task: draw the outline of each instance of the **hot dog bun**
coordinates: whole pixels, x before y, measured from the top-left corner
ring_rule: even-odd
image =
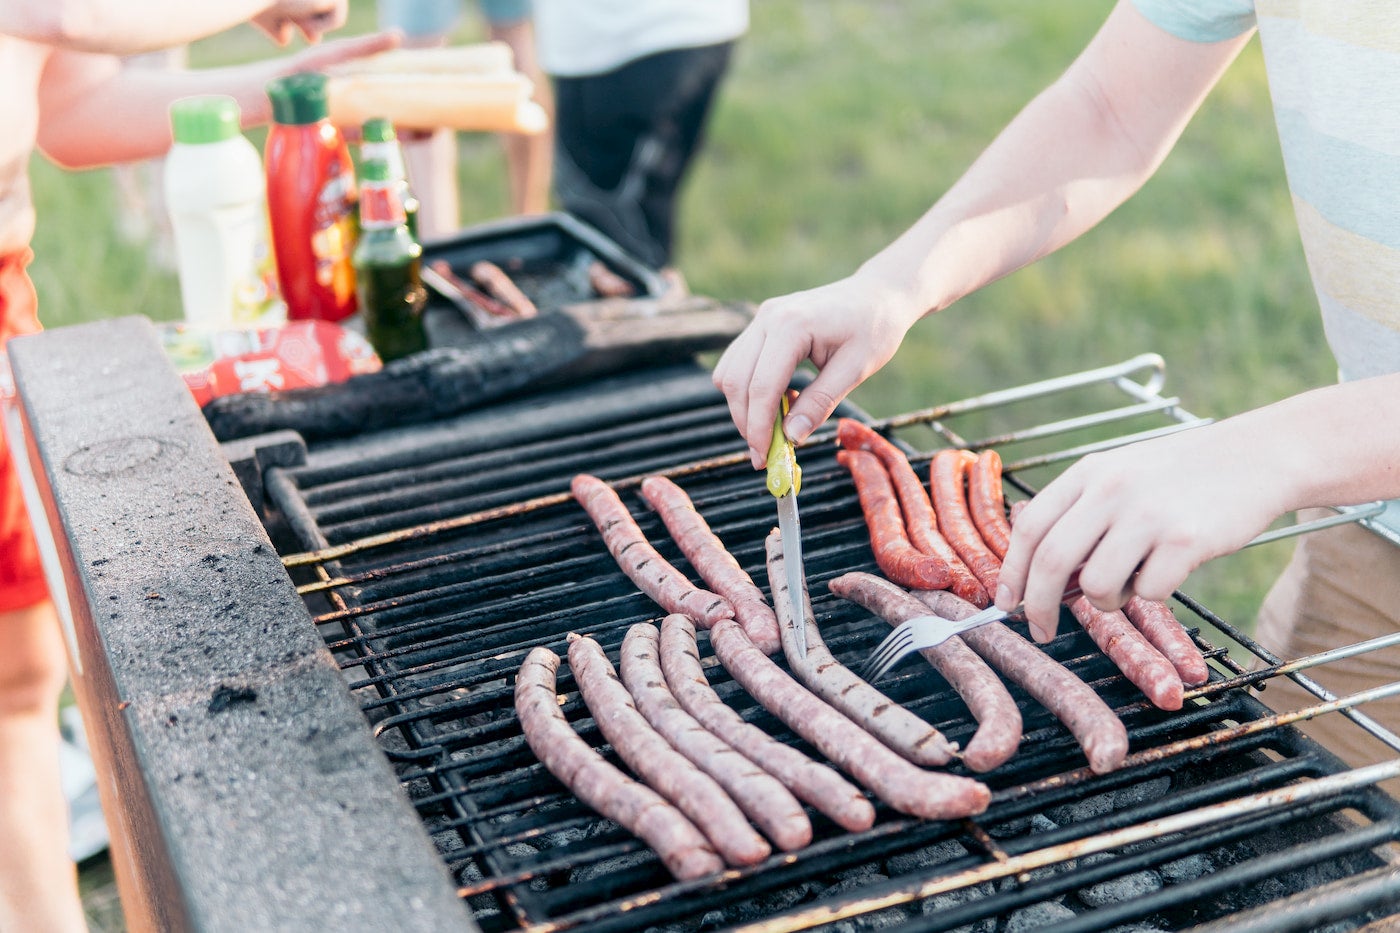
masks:
[[[393,50],[342,65],[330,72],[328,87],[330,119],[339,126],[357,126],[371,118],[384,117],[401,127],[419,129],[448,128],[467,131],[539,133],[548,127],[546,112],[530,99],[534,89],[532,81],[514,70],[510,47],[495,42],[464,46]]]

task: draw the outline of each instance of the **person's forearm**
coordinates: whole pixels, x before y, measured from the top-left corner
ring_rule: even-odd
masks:
[[[1356,504],[1381,499],[1400,498],[1400,373],[1310,390],[1220,423],[1230,427],[1233,454],[1253,464],[1260,476],[1276,475],[1280,481],[1281,512],[1316,506]]]
[[[911,229],[860,269],[880,291],[902,296],[914,314],[941,310],[967,294],[1058,249],[1091,228],[1136,191],[1161,164],[1205,96],[1248,39],[1248,35],[1214,44],[1189,43],[1172,37],[1143,18],[1130,3],[1121,1],[1097,36],[1061,78],[1024,108],[952,187]]]
[[[173,141],[168,113],[171,102],[181,97],[200,94],[222,94],[234,97],[240,107],[245,128],[266,123],[270,118],[270,104],[265,91],[266,82],[278,73],[278,62],[270,60],[232,67],[202,71],[167,72],[125,69],[105,80],[88,85],[67,106],[46,108],[39,139],[40,147],[47,157],[66,168],[81,169],[162,156]]]
[[[23,0],[0,0],[0,33],[61,48],[125,55],[188,43],[245,22],[273,5],[273,0],[221,0],[214,2],[199,0],[122,0],[120,4],[105,0],[49,0],[40,4]]]

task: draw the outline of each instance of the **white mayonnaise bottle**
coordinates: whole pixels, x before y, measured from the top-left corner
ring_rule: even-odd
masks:
[[[199,326],[220,327],[273,327],[285,321],[285,308],[277,292],[275,271],[269,247],[264,180],[261,157],[254,145],[241,133],[239,106],[233,98],[219,95],[203,95],[175,100],[170,111],[174,142],[166,160],[164,175],[165,196],[171,216],[185,321]]]

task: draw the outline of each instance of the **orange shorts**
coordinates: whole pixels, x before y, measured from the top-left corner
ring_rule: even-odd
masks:
[[[8,446],[5,442],[3,422],[0,422],[0,612],[26,608],[44,601],[49,596],[36,545]],[[39,331],[36,293],[25,269],[32,258],[32,251],[26,250],[0,257],[0,350],[11,337]]]

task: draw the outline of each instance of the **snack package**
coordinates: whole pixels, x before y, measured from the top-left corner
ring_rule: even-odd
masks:
[[[201,407],[214,398],[235,393],[292,389],[342,382],[351,376],[378,371],[382,364],[369,342],[361,335],[328,321],[306,320],[261,330],[227,330],[205,329],[178,323],[158,325],[165,351]]]

